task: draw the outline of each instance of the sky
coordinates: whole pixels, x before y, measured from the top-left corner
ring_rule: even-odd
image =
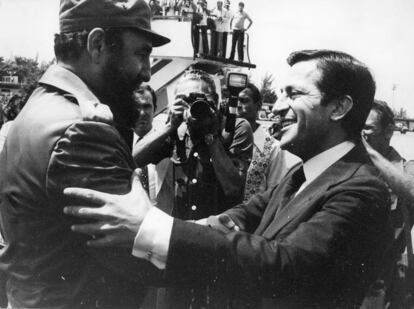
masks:
[[[411,102],[411,90],[414,86],[414,18],[414,0],[245,0],[245,10],[253,20],[253,25],[249,31],[250,39],[250,59],[258,67],[252,73],[254,81],[259,81],[266,72],[273,73],[276,88],[287,67],[285,60],[289,53],[295,50],[323,48],[340,50],[349,53],[367,64],[373,73],[377,83],[377,98],[387,101],[394,109],[405,108],[410,116],[414,118],[414,106]],[[0,0],[0,56],[7,58],[14,56],[38,57],[39,61],[50,61],[53,57],[53,34],[58,31],[58,20],[59,0]],[[231,8],[236,9],[237,1],[233,0]],[[209,8],[214,6],[214,0],[209,0]]]

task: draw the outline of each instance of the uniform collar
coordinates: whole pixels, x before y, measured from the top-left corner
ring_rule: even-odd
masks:
[[[40,84],[50,85],[63,91],[73,96],[78,102],[83,120],[101,122],[112,124],[113,122],[113,115],[108,105],[102,104],[99,100],[82,80],[75,74],[59,65],[51,65],[39,81]]]

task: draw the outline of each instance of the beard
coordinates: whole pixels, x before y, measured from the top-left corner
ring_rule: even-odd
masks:
[[[119,125],[128,127],[129,128],[133,128],[139,116],[133,96],[133,92],[141,83],[138,77],[132,78],[126,74],[122,67],[121,55],[114,54],[108,61],[103,70],[102,76],[103,78],[105,103],[109,106],[114,116],[114,122]]]

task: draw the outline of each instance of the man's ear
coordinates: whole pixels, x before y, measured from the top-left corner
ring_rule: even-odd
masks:
[[[353,99],[348,95],[346,95],[342,97],[337,99],[333,102],[333,108],[331,112],[330,119],[334,121],[338,121],[344,118],[352,108],[353,106]]]
[[[87,41],[87,49],[88,53],[90,56],[93,63],[98,64],[101,60],[106,45],[105,42],[105,33],[103,29],[101,28],[93,28],[95,29],[91,30],[88,36]]]

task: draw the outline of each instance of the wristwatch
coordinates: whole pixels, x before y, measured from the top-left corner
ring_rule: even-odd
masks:
[[[214,141],[216,137],[214,134],[210,133],[204,135],[204,140],[206,144],[207,145],[211,145]]]

